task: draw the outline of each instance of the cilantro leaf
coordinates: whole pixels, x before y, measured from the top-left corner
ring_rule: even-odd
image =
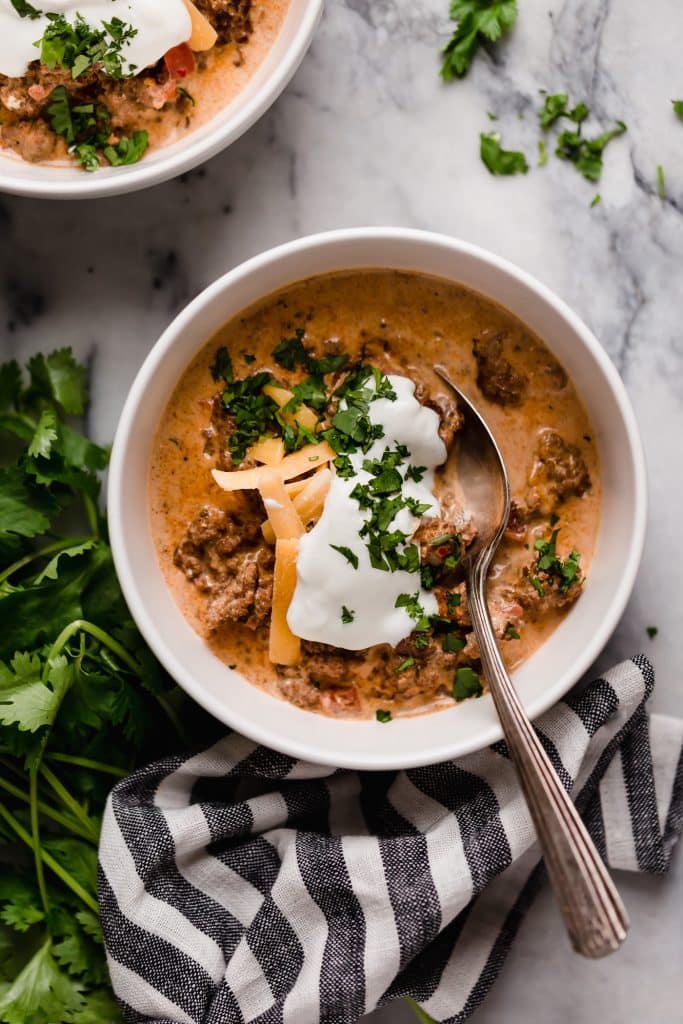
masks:
[[[358,569],[359,565],[359,561],[358,557],[351,549],[346,546],[330,545],[333,549],[337,551],[352,565],[354,569]]]
[[[0,723],[7,725],[16,725],[19,730],[32,733],[43,727],[51,724],[72,678],[65,657],[60,657],[49,663],[47,683],[41,680],[42,665],[39,656],[16,653],[9,667],[0,662]]]
[[[26,932],[35,924],[43,920],[45,916],[37,887],[15,872],[11,872],[5,869],[0,877],[0,919],[17,932]]]
[[[53,410],[47,408],[42,411],[41,416],[28,449],[28,456],[36,456],[49,457],[53,442],[59,438],[56,429],[57,422],[55,414]]]
[[[0,998],[0,1018],[8,1024],[25,1024],[40,1015],[40,1019],[57,1022],[69,1019],[72,1013],[83,1007],[82,986],[62,971],[52,953],[52,942],[48,938],[33,956]]]
[[[453,685],[453,696],[456,701],[460,702],[470,697],[479,697],[483,692],[483,688],[480,677],[474,670],[469,667],[462,667],[457,670]]]
[[[21,396],[22,390],[22,383],[21,370],[18,363],[14,360],[0,364],[0,412],[4,411],[14,406],[16,400]]]
[[[49,494],[44,493],[30,484],[19,467],[11,467],[0,470],[0,534],[15,534],[29,538],[36,536],[49,528],[52,514],[56,511],[56,504]]]
[[[343,624],[349,624],[354,621],[355,613],[353,610],[349,609],[344,605],[342,605],[341,614],[341,620]]]
[[[607,144],[613,139],[623,134],[628,130],[623,121],[617,121],[615,127],[602,133],[593,139],[587,139],[581,136],[580,131],[566,130],[558,136],[557,142],[556,155],[573,163],[581,174],[588,180],[596,183],[600,178],[603,166],[602,155]]]
[[[444,80],[450,81],[457,77],[463,77],[469,69],[474,56],[483,41],[496,42],[515,25],[517,14],[517,0],[452,0],[450,7],[450,18],[457,23],[453,36],[443,49],[444,58],[440,74]]]
[[[391,711],[385,709],[377,709],[375,715],[377,721],[383,724],[389,723],[392,719]]]
[[[519,173],[527,174],[529,167],[525,156],[521,151],[504,150],[501,146],[500,134],[495,133],[480,133],[480,158],[492,175],[513,175]]]
[[[86,382],[86,368],[76,363],[71,348],[62,348],[46,356],[39,354],[30,359],[28,366],[31,377],[31,389],[43,397],[57,402],[67,414],[79,416],[83,414],[88,398]]]
[[[10,0],[12,6],[19,16],[23,18],[28,18],[31,20],[36,20],[42,16],[42,12],[33,6],[26,0]]]
[[[683,100],[679,99],[677,100],[671,100],[673,108],[675,113],[679,119],[683,120]]]

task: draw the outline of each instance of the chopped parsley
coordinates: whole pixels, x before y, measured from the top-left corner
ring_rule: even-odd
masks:
[[[442,78],[447,81],[462,77],[466,74],[479,47],[482,42],[495,43],[513,27],[517,16],[517,0],[451,0],[449,14],[451,20],[457,23],[451,39],[442,50],[444,56],[441,72]]]
[[[357,570],[359,566],[359,560],[357,555],[347,546],[339,546],[331,544],[330,547],[337,551]]]
[[[470,697],[479,697],[483,692],[483,688],[480,677],[474,670],[469,667],[462,667],[457,670],[453,684],[452,693],[456,702],[460,702]]]
[[[421,604],[419,600],[419,591],[414,594],[402,593],[397,598],[395,604],[396,608],[405,608],[406,612],[414,620],[413,632],[419,635],[414,638],[415,647],[422,648],[427,646],[429,642],[430,620]]]
[[[390,711],[385,709],[377,709],[375,717],[377,721],[384,724],[389,722],[393,719]]]
[[[403,660],[395,669],[396,673],[400,673],[408,670],[413,667],[417,663],[414,657],[410,656]]]
[[[519,151],[502,149],[500,133],[494,132],[490,133],[480,133],[480,158],[492,175],[513,175],[519,173],[527,173],[529,169],[525,154]]]
[[[341,619],[342,623],[347,624],[354,622],[355,611],[349,609],[344,605],[342,605],[341,614]]]
[[[214,381],[224,380],[228,384],[232,383],[234,379],[234,374],[232,362],[228,349],[222,345],[217,351],[212,365],[210,369],[211,374]]]
[[[679,119],[683,120],[683,100],[679,99],[677,100],[671,100],[673,108],[675,113]]]
[[[645,628],[647,634],[650,639],[654,639],[657,635],[659,631],[657,626],[649,626]]]
[[[43,12],[35,8],[26,0],[10,0],[13,8],[20,17],[35,20],[41,17]]]
[[[456,653],[461,651],[465,648],[466,644],[465,640],[457,634],[453,633],[449,633],[443,636],[442,645],[443,651],[447,653]]]
[[[580,575],[580,553],[573,549],[566,560],[561,560],[557,554],[556,545],[559,529],[554,529],[549,540],[540,539],[536,540],[534,547],[537,553],[537,559],[534,574],[530,575],[529,580],[541,597],[545,596],[544,582],[538,575],[543,573],[546,579],[557,581],[561,593],[566,593]]]
[[[104,107],[93,103],[71,105],[65,86],[58,86],[52,92],[47,110],[52,130],[63,137],[67,145],[68,150],[87,171],[97,171],[101,165],[101,156],[113,166],[136,163],[148,148],[148,133],[144,131],[135,132],[131,138],[122,137],[116,144],[110,143],[110,115]]]
[[[657,167],[657,190],[659,198],[665,198],[665,181],[663,168],[660,163]]]
[[[136,69],[132,66],[125,69],[121,54],[122,49],[137,33],[137,29],[115,17],[108,22],[102,21],[103,30],[93,29],[81,15],[77,14],[74,24],[70,24],[63,15],[48,13],[49,24],[40,40],[36,44],[40,49],[40,62],[51,70],[58,67],[71,71],[71,78],[75,79],[97,66],[108,76],[119,79],[133,74]]]

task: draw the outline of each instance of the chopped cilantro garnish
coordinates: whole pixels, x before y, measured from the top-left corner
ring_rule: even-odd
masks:
[[[447,653],[455,653],[463,650],[466,645],[465,640],[457,634],[453,633],[449,633],[444,635],[442,643],[443,651]]]
[[[214,381],[223,380],[229,384],[233,382],[234,376],[232,361],[228,350],[225,346],[221,346],[216,352],[215,358],[210,370],[212,377]]]
[[[342,605],[341,614],[341,619],[342,623],[347,624],[354,622],[355,611],[348,609],[346,605]]]
[[[496,42],[514,26],[517,15],[517,0],[451,0],[449,16],[457,24],[451,39],[443,49],[444,58],[440,74],[444,80],[449,81],[457,77],[463,77],[468,71],[474,56],[482,42]]]
[[[41,11],[34,7],[26,0],[10,0],[13,8],[20,17],[35,20],[42,16],[42,11]]]
[[[72,79],[76,79],[96,66],[101,67],[105,74],[114,78],[121,78],[134,73],[132,68],[125,69],[121,55],[122,47],[138,34],[136,29],[117,18],[102,22],[103,30],[93,30],[81,15],[77,14],[74,23],[70,24],[63,15],[48,13],[49,24],[39,42],[41,63],[51,69],[58,67],[70,70]]]
[[[601,201],[601,197],[600,193],[596,193],[591,201],[590,206],[592,208],[599,204]]]
[[[683,120],[683,99],[671,100],[673,109],[679,119]]]
[[[71,106],[65,86],[57,86],[52,92],[47,110],[52,129],[55,133],[64,137],[69,151],[87,171],[97,171],[101,165],[100,154],[113,166],[131,164],[138,161],[147,149],[148,135],[146,131],[135,132],[131,138],[122,137],[115,146],[109,143],[109,113],[105,108],[92,103]]]
[[[614,128],[604,132],[593,139],[587,139],[581,136],[580,127],[578,131],[570,130],[563,131],[558,137],[557,142],[556,154],[561,158],[572,162],[580,173],[588,180],[592,182],[597,182],[601,175],[603,166],[602,155],[605,148],[610,141],[626,132],[627,128],[623,121],[618,121]]]
[[[184,87],[180,86],[176,86],[176,90],[178,94],[187,100],[192,106],[196,106],[196,100]]]
[[[454,610],[461,605],[461,601],[462,601],[460,593],[454,592],[449,592],[446,596],[447,610],[449,614],[453,614]]]
[[[414,657],[410,656],[403,660],[395,669],[396,673],[400,673],[406,671],[411,668],[417,663]]]
[[[665,198],[665,181],[663,168],[660,163],[657,167],[657,190],[659,198]]]
[[[333,549],[337,551],[352,565],[354,569],[358,569],[359,565],[359,560],[357,555],[347,546],[330,545]]]
[[[421,482],[427,470],[427,467],[409,465],[406,471],[405,477],[418,483]]]
[[[501,147],[501,139],[499,133],[480,133],[480,158],[492,175],[513,175],[519,173],[527,173],[529,168],[525,155],[519,151],[506,150]]]
[[[273,399],[263,393],[263,387],[272,380],[268,372],[262,372],[241,380],[226,381],[227,388],[222,395],[223,406],[234,416],[235,427],[229,438],[228,447],[234,461],[238,464],[243,461],[250,446],[270,431],[277,431],[279,424],[278,418],[279,408]]]
[[[483,692],[483,687],[481,683],[480,677],[474,670],[469,667],[458,668],[455,676],[452,693],[455,700],[459,702],[474,696],[480,696]]]
[[[538,139],[538,151],[539,155],[538,160],[538,166],[543,166],[547,165],[548,161],[548,156],[546,144],[543,139]]]
[[[520,640],[521,636],[519,632],[512,626],[508,626],[505,632],[505,638],[510,639]]]
[[[544,573],[550,578],[556,578],[559,582],[559,591],[564,594],[576,580],[580,572],[580,555],[576,550],[572,550],[568,557],[563,561],[557,556],[556,545],[559,529],[554,529],[549,540],[540,539],[536,540],[534,547],[537,553],[537,560],[535,566],[535,573],[528,578],[541,597],[545,596],[545,589],[542,581],[538,578],[538,573]]]
[[[420,633],[425,633],[429,631],[430,627],[430,622],[419,600],[419,592],[413,594],[403,593],[398,596],[395,603],[396,608],[405,608],[406,612],[414,620],[414,631]]]
[[[654,626],[648,626],[646,629],[647,634],[650,639],[654,639],[658,633],[658,627]]]
[[[568,109],[569,95],[562,93],[546,95],[543,107],[539,110],[538,115],[541,128],[545,131],[560,118],[564,117],[580,125],[588,117],[589,111],[585,103],[579,103],[573,109]]]
[[[385,709],[376,709],[376,720],[381,723],[387,723],[391,721],[392,717],[391,712]]]

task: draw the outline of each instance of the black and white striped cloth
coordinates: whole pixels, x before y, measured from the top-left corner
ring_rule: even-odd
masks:
[[[411,995],[436,1022],[462,1022],[476,1009],[493,983],[542,875],[532,827],[503,743],[456,761],[405,772],[360,774],[307,764],[258,746],[234,733],[200,753],[151,765],[115,786],[105,814],[100,851],[100,907],[112,981],[126,1021],[193,1024],[353,1024],[377,1006]],[[655,681],[650,664],[642,656],[622,664],[538,720],[540,735],[565,785],[572,788],[594,838],[612,868],[659,873],[667,870],[671,849],[683,824],[683,722],[647,713],[644,705]]]

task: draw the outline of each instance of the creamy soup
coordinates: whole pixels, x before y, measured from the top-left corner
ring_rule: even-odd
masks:
[[[319,713],[386,720],[398,715],[447,707],[486,690],[467,606],[462,562],[478,530],[447,468],[448,451],[457,443],[462,417],[456,401],[430,367],[440,362],[485,416],[501,448],[510,477],[513,507],[505,538],[494,558],[488,590],[492,620],[507,667],[514,670],[546,639],[580,595],[590,567],[600,515],[599,465],[591,424],[568,375],[539,338],[502,307],[459,285],[419,274],[370,270],[330,274],[297,283],[263,300],[226,324],[189,365],[171,396],[155,437],[149,477],[150,522],[161,570],[183,614],[218,656],[267,692]]]
[[[278,35],[288,7],[288,0],[129,0],[123,7],[118,0],[55,0],[33,5],[0,0],[0,146],[29,162],[73,161],[88,171],[134,163],[152,147],[172,142],[217,114],[238,95],[264,59]]]

